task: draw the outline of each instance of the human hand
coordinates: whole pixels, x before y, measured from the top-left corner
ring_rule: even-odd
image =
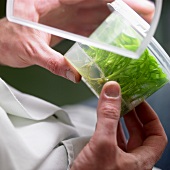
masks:
[[[120,122],[119,123],[121,104],[121,94],[119,85],[115,82],[107,82],[104,86],[100,96],[98,105],[97,114],[97,123],[95,132],[88,144],[84,148],[80,153],[73,163],[71,170],[122,170],[126,169],[131,170],[151,170],[160,157],[165,147],[167,142],[167,138],[162,126],[156,114],[150,107],[146,102],[144,102],[138,106],[132,111],[124,116],[125,121],[127,128],[129,132],[129,140],[126,142]]]
[[[79,74],[67,61],[60,53],[54,50],[50,47],[49,46],[51,38],[51,35],[48,34],[40,31],[19,25],[9,22],[8,22],[6,18],[0,20],[0,26],[1,24],[0,31],[0,64],[12,67],[19,68],[26,67],[34,65],[38,65],[47,69],[53,73],[66,78],[74,82],[79,82],[81,78]]]
[[[2,19],[0,22],[1,25],[0,30],[1,39],[0,44],[0,64],[9,66],[14,67],[27,67],[33,65],[38,65],[47,69],[53,73],[64,77],[74,82],[79,82],[81,78],[79,74],[67,61],[62,55],[48,46],[58,43],[61,38],[56,37],[54,38],[49,34],[33,29],[19,25],[11,23],[9,23],[6,19]],[[78,31],[82,27],[88,22],[92,22],[92,17],[95,25],[92,29],[86,28],[84,32],[92,31],[96,26],[109,12],[106,5],[106,2],[97,0],[74,0],[70,1],[64,0],[53,0],[49,1],[45,0],[29,0],[31,1],[23,0],[15,0],[14,9],[14,15],[22,18],[30,20],[36,22],[46,22],[48,17],[51,16],[52,20],[49,20],[49,25],[50,23],[62,25],[70,30],[72,29],[70,23],[68,22],[69,18],[67,17],[72,17],[72,13],[78,12],[81,8],[81,11],[79,16],[78,14],[74,21],[77,21],[74,26],[74,32]],[[72,6],[72,10],[64,13],[63,17],[55,18],[55,11],[61,10],[59,11],[65,10],[68,6]],[[92,14],[93,9],[94,10],[99,12],[100,9],[100,14],[97,18],[91,15],[90,19],[86,19],[87,15],[83,13]],[[80,16],[81,15],[83,16],[83,21],[81,25]],[[82,4],[84,5],[82,9]]]

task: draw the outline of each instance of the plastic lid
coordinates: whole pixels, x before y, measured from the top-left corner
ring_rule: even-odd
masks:
[[[121,0],[115,0],[114,2],[110,3],[108,3],[108,7],[113,11],[115,10],[116,11],[126,19],[136,31],[144,37],[144,38],[140,46],[136,52],[132,54],[125,53],[127,54],[125,55],[129,55],[129,57],[134,58],[139,58],[142,53],[147,47],[151,40],[155,32],[160,18],[162,7],[162,0],[156,0],[156,7],[155,12],[151,25],[150,25],[141,17],[131,8],[125,3]]]
[[[139,48],[135,51],[136,52],[125,49],[120,48],[113,45],[111,45],[105,42],[100,42],[91,38],[83,36],[63,30],[42,24],[30,21],[14,15],[14,8],[15,0],[7,0],[7,6],[6,15],[9,21],[26,26],[46,32],[57,36],[84,44],[92,46],[116,53],[127,57],[135,58],[139,58],[142,52],[145,50],[154,34],[158,24],[160,15],[161,14],[162,4],[162,0],[156,0],[156,6],[155,13],[151,26],[145,21],[134,11],[126,4],[121,0],[116,0],[108,5],[110,9],[115,10],[127,20],[133,27],[136,30],[143,36],[145,36]]]
[[[121,0],[117,0],[111,3],[108,3],[108,6],[111,11],[116,11],[121,15],[131,24],[133,28],[144,36],[147,36],[144,34],[146,34],[150,27],[150,25],[143,19],[133,10],[125,3]]]

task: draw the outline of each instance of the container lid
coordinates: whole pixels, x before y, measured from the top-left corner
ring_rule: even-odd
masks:
[[[51,34],[57,36],[84,44],[91,46],[92,46],[116,53],[120,55],[121,55],[132,58],[139,58],[143,51],[146,49],[154,34],[158,24],[161,12],[162,6],[162,0],[156,0],[156,3],[155,14],[152,21],[151,25],[150,25],[143,19],[132,9],[125,3],[121,0],[116,0],[111,3],[108,3],[108,6],[111,11],[117,11],[127,22],[131,24],[132,28],[140,34],[143,38],[140,44],[140,45],[136,51],[132,51],[127,49],[124,49],[108,43],[103,40],[102,42],[97,40],[90,37],[86,37],[79,34],[76,34],[72,32],[69,32],[59,27],[55,27],[31,21],[32,20],[25,19],[21,16],[15,15],[15,11],[17,3],[16,0],[7,0],[7,6],[6,15],[9,21],[26,26],[46,32]]]
[[[150,26],[142,17],[141,17],[131,8],[125,3],[121,0],[116,0],[113,2],[108,4],[109,8],[113,11],[115,10],[116,11],[125,18],[137,32],[142,35],[143,39],[143,40],[141,43],[141,44],[137,50],[134,54],[131,54],[131,51],[126,52],[126,56],[127,55],[132,58],[139,58],[142,53],[147,47],[151,40],[155,32],[160,18],[162,7],[162,0],[156,0],[156,7],[154,16]]]

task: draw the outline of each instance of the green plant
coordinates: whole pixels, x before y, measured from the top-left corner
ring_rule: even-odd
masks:
[[[133,59],[121,56],[117,54],[100,49],[93,47],[81,46],[84,50],[92,59],[91,63],[84,65],[82,69],[86,70],[90,70],[90,67],[95,64],[101,69],[101,73],[100,78],[92,78],[90,75],[91,73],[83,75],[83,76],[86,81],[95,91],[99,95],[103,85],[108,81],[112,80],[116,81],[120,84],[121,88],[122,96],[122,108],[121,113],[122,115],[126,113],[132,109],[145,99],[155,92],[168,82],[167,75],[163,71],[159,63],[156,59],[147,48],[139,59]],[[139,44],[138,40],[129,36],[125,34],[120,34],[115,41],[115,45],[123,47],[130,50],[134,51],[138,48]],[[81,73],[83,74],[83,70]]]

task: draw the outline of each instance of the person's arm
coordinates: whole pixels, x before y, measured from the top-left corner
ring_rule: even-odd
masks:
[[[121,91],[119,85],[115,82],[109,82],[105,84],[100,96],[97,112],[97,123],[95,132],[88,144],[84,148],[77,157],[73,163],[71,170],[122,170],[126,169],[131,170],[151,170],[160,157],[167,143],[167,138],[163,128],[156,114],[148,104],[144,102],[138,106],[132,111],[124,116],[125,121],[127,128],[129,132],[129,140],[126,142],[119,120],[120,116],[121,102]]]

